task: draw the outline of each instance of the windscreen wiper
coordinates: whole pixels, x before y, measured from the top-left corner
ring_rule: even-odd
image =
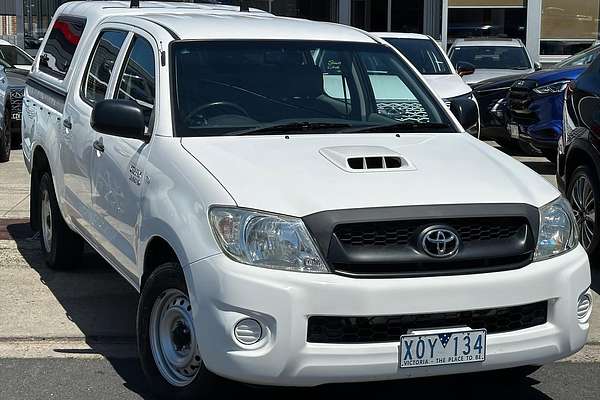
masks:
[[[327,132],[332,130],[336,131],[352,127],[352,124],[344,123],[311,122],[306,121],[302,122],[296,122],[281,124],[277,124],[254,128],[242,131],[232,132],[231,135],[238,136],[260,134],[266,134],[297,133],[313,133],[321,131],[325,131]]]
[[[343,131],[346,133],[377,132],[392,132],[396,133],[409,132],[452,132],[450,125],[443,123],[433,123],[429,122],[425,123],[407,122],[392,123],[394,124],[369,126]]]

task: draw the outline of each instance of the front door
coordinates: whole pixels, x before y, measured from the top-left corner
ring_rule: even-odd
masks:
[[[100,246],[105,256],[124,268],[122,272],[132,279],[137,275],[136,266],[136,229],[141,207],[141,200],[144,184],[144,167],[151,147],[149,141],[119,137],[94,132],[95,144],[91,178],[93,208],[99,219],[98,229]],[[156,53],[150,41],[139,35],[134,35],[124,58],[119,76],[111,98],[135,100],[142,108],[145,116],[148,136],[152,134],[153,116],[155,97]]]

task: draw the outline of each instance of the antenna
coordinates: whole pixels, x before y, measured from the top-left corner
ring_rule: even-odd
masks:
[[[246,0],[240,0],[240,12],[250,12],[249,7]]]
[[[139,8],[139,0],[131,0],[130,4],[130,8]]]

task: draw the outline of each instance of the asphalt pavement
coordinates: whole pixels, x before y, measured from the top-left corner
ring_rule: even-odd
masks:
[[[20,151],[14,151],[9,162],[0,166],[0,399],[129,399],[150,398],[136,357],[135,340],[135,316],[138,294],[91,249],[86,250],[81,267],[71,272],[54,272],[45,267],[39,249],[39,244],[28,224],[28,179]],[[224,380],[213,395],[221,396],[260,396],[267,399],[298,395],[320,398],[339,396],[351,398],[380,398],[392,396],[424,399],[436,397],[447,399],[600,399],[600,307],[596,306],[592,319],[592,329],[588,344],[578,355],[545,367],[521,381],[512,380],[499,373],[492,373],[391,382],[344,385],[331,385],[310,389],[282,389],[251,387]],[[543,158],[512,155],[555,184],[553,166]],[[600,293],[600,268],[596,268],[592,288]],[[596,295],[596,304],[600,306],[600,299]]]

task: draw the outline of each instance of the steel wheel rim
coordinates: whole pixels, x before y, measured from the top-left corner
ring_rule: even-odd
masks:
[[[149,329],[151,350],[158,369],[162,376],[173,386],[182,387],[191,383],[197,375],[202,363],[198,350],[191,312],[191,306],[188,296],[178,289],[168,289],[161,294],[154,303],[150,318]]]
[[[41,212],[42,234],[44,245],[46,252],[50,253],[52,248],[52,211],[50,201],[50,197],[48,191],[44,190],[41,194]]]
[[[588,250],[593,242],[595,233],[595,204],[593,186],[586,175],[582,175],[577,178],[572,187],[570,194],[570,199],[577,224],[580,241],[584,248]]]

